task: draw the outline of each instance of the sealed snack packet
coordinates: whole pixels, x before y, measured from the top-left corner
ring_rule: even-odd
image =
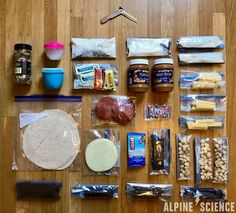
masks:
[[[180,134],[176,134],[176,144],[177,162],[177,180],[188,180],[191,178],[190,173],[190,163],[191,165],[190,158],[190,145],[192,136],[190,135]]]
[[[180,81],[179,79],[180,85],[180,89],[202,89],[200,90],[209,89],[221,89],[225,87],[225,76],[224,72],[220,71],[200,71],[180,70]]]
[[[128,167],[139,167],[144,166],[146,165],[145,154],[146,138],[146,134],[144,133],[140,133],[136,132],[134,133],[128,133],[127,137],[128,147]]]
[[[216,36],[188,36],[184,37],[179,37],[177,41],[178,49],[182,50],[189,49],[207,49],[220,48],[224,48],[224,40],[222,37]]]
[[[161,105],[153,104],[155,105],[148,104],[144,106],[144,119],[148,121],[162,119],[170,119],[171,115],[171,107],[167,105]]]
[[[170,129],[150,129],[149,132],[150,153],[150,175],[162,175],[160,174],[168,175],[170,172],[171,153],[170,140]]]
[[[199,95],[181,95],[180,97],[180,101],[181,105],[180,107],[181,111],[185,112],[196,111],[225,111],[226,109],[226,96],[224,95],[219,95],[205,94],[201,94]]]

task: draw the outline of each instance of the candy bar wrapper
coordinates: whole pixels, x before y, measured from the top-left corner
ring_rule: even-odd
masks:
[[[99,68],[95,68],[95,75],[94,88],[97,89],[103,89],[104,85],[104,77],[103,70]]]
[[[196,184],[200,184],[204,181],[208,180],[212,181],[213,177],[213,161],[211,145],[211,139],[209,138],[201,138],[197,137],[196,136],[194,145],[195,147],[195,180]]]
[[[190,148],[192,137],[191,135],[180,134],[176,134],[176,143],[177,167],[177,180],[188,180],[191,178],[190,169],[191,162],[189,161],[191,160],[190,155]]]
[[[171,55],[171,38],[127,38],[128,57],[137,57],[156,56],[167,56]]]
[[[225,88],[225,77],[224,72],[220,71],[199,71],[201,70],[196,71],[182,70],[180,72],[180,80],[179,78],[180,85],[180,89],[202,89],[200,90],[209,89],[220,89]]]
[[[53,181],[34,181],[22,180],[16,182],[16,187],[17,199],[53,199],[58,200],[60,197],[60,190],[62,186],[62,184],[61,182]]]
[[[182,50],[187,49],[202,49],[206,48],[207,49],[220,48],[224,48],[224,40],[222,37],[216,36],[189,36],[185,37],[179,37],[177,41],[178,49]]]
[[[221,138],[214,138],[212,139],[214,147],[214,166],[213,183],[228,183],[229,165],[229,148],[228,139],[227,137],[223,137]]]
[[[71,38],[72,55],[72,59],[79,58],[116,58],[116,41],[115,36],[114,38],[108,39],[98,38],[100,39],[94,38]]]
[[[135,198],[150,199],[159,199],[163,201],[165,201],[172,197],[173,189],[173,185],[169,184],[152,184],[134,183],[127,183],[126,186],[126,191],[127,195],[128,195]]]
[[[180,189],[180,195],[183,201],[184,200],[195,200],[196,204],[197,203],[200,201],[226,201],[227,197],[227,193],[225,189],[217,188],[196,187],[188,186],[181,186]]]
[[[146,165],[145,154],[146,154],[145,150],[146,142],[146,134],[144,133],[139,133],[135,132],[137,133],[128,133],[127,137],[128,147],[128,167],[141,167]]]
[[[224,117],[222,116],[189,116],[181,115],[179,119],[179,122],[180,126],[187,130],[191,130],[206,131],[209,129],[223,129],[224,127]]]
[[[162,175],[160,174],[168,175],[170,172],[171,153],[170,138],[170,129],[150,129],[149,132],[150,155],[150,175]]]
[[[80,184],[73,186],[71,189],[71,194],[73,197],[88,198],[118,198],[118,192],[119,186],[117,185],[93,185]]]
[[[224,64],[224,56],[223,52],[205,52],[203,53],[182,53],[178,54],[180,64],[182,65],[189,64]]]
[[[180,101],[181,105],[180,106],[180,110],[184,112],[199,111],[225,111],[226,109],[226,96],[224,95],[218,95],[206,94],[202,94],[200,95],[181,95],[180,97]]]
[[[148,121],[162,119],[170,119],[171,115],[171,107],[167,105],[161,105],[153,104],[155,105],[148,104],[144,106],[144,119]]]
[[[118,71],[116,66],[111,64],[84,64],[74,63],[73,67],[74,73],[74,81],[73,88],[76,89],[87,89],[104,90],[108,90],[115,91],[118,85]]]

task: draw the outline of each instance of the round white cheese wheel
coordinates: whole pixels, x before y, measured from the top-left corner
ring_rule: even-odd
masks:
[[[32,162],[36,165],[42,168],[47,169],[52,169],[59,170],[67,168],[73,161],[76,157],[79,151],[80,145],[80,139],[79,134],[76,123],[72,116],[68,114],[62,110],[56,109],[51,110],[44,110],[49,115],[40,119],[27,126],[27,127],[24,133],[23,146],[23,150],[26,157]]]
[[[90,169],[96,172],[102,172],[110,170],[115,164],[117,162],[118,156],[116,147],[112,141],[104,138],[100,139],[96,139],[89,143],[85,151],[85,159],[87,164]]]

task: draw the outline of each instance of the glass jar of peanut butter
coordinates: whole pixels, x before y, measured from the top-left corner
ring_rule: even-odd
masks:
[[[130,60],[130,64],[128,72],[128,87],[130,91],[135,92],[145,92],[148,90],[149,86],[149,66],[148,60],[144,59],[132,59],[134,60]]]
[[[173,59],[169,58],[160,58],[162,59],[158,59],[154,60],[154,64],[152,72],[152,77],[153,87],[154,91],[163,92],[170,92],[173,90],[174,84],[174,79],[173,72],[174,68],[173,63]]]

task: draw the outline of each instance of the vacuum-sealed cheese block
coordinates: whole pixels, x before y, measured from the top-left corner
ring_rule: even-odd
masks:
[[[96,172],[102,172],[110,170],[116,164],[118,157],[118,155],[116,147],[112,141],[108,139],[102,138],[98,139],[96,139],[89,143],[85,151],[85,159],[88,167],[92,170]]]

